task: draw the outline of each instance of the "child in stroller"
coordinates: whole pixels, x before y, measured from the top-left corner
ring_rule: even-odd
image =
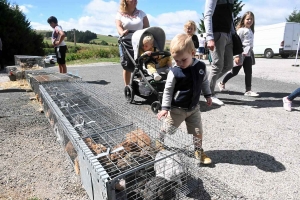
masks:
[[[172,60],[170,56],[165,57],[161,56],[151,56],[152,51],[153,52],[156,52],[156,48],[154,46],[154,39],[153,35],[149,33],[150,34],[144,34],[142,42],[143,44],[140,49],[140,55],[144,55],[146,54],[149,56],[144,62],[146,66],[147,73],[152,76],[155,81],[157,81],[161,80],[162,77],[158,74],[156,67],[160,67],[158,68],[164,67],[168,67],[166,68],[172,67]]]
[[[154,69],[161,76],[166,76],[165,70],[166,70],[171,66],[171,59],[166,57],[170,57],[170,52],[164,51],[165,41],[166,39],[164,31],[159,27],[150,27],[148,28],[136,31],[132,36],[132,45],[134,52],[134,58],[132,58],[128,51],[124,51],[130,59],[130,60],[134,61],[135,68],[131,75],[130,84],[125,87],[124,92],[126,100],[130,103],[134,103],[134,96],[137,95],[147,100],[151,100],[152,103],[151,106],[152,111],[156,114],[161,108],[161,103],[163,91],[164,90],[165,80],[161,79],[157,82],[154,77],[149,75],[146,68],[148,62],[157,59],[154,63],[156,63],[155,66],[160,66],[158,69]],[[146,50],[141,50],[143,46],[143,38],[150,35],[154,38],[153,45],[153,51],[146,51],[146,53],[142,53]],[[122,41],[122,37],[119,41],[120,45],[126,48]],[[162,63],[166,63],[166,67],[160,68]],[[150,67],[155,67],[152,63]],[[154,96],[156,99],[152,101]],[[152,71],[152,75],[155,72],[155,71]]]

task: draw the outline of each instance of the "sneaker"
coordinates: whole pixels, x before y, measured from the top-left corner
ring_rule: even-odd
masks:
[[[255,97],[259,96],[259,94],[255,92],[251,91],[247,91],[244,95],[246,96],[250,96]]]
[[[203,164],[207,165],[210,164],[211,164],[212,161],[211,160],[204,152],[203,150],[196,150],[195,153],[195,158],[201,161],[199,162]]]
[[[212,103],[213,103],[220,106],[224,105],[224,103],[215,96],[212,96],[211,99],[212,99]]]
[[[291,106],[292,108],[292,101],[289,101],[287,98],[287,96],[282,99],[283,101],[283,106],[285,110],[290,112],[292,110]]]
[[[161,141],[157,140],[156,139],[155,144],[156,148],[160,150],[165,150],[164,145]]]
[[[153,73],[153,77],[155,81],[157,81],[161,80],[162,77],[157,73],[155,73],[157,72]]]
[[[223,84],[220,82],[219,81],[218,86],[220,91],[223,92],[221,91],[226,91],[225,86],[225,84]]]

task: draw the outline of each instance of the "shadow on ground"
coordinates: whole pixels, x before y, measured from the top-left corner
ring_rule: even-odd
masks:
[[[88,83],[93,84],[106,85],[110,84],[111,83],[104,80],[97,80],[95,81],[85,81]]]
[[[244,165],[255,166],[261,170],[265,171],[266,172],[280,172],[285,170],[286,169],[284,165],[278,161],[276,161],[274,157],[270,155],[263,153],[255,151],[249,150],[217,150],[213,151],[206,151],[207,155],[209,155],[213,162],[213,163],[210,167],[214,168],[216,164],[221,163],[226,163],[240,165]]]
[[[27,92],[27,90],[23,89],[3,89],[5,90],[0,90],[0,93],[7,93],[20,92]]]

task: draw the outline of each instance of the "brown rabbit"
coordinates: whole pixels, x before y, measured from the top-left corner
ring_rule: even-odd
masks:
[[[141,148],[148,146],[150,146],[151,142],[151,140],[149,136],[141,129],[137,128],[139,129],[137,129],[126,134],[126,136],[125,141],[113,147],[112,151],[120,147],[122,147],[125,149],[111,154],[110,157],[111,160],[114,161],[120,158],[123,158],[127,153],[132,152],[137,152],[141,151]]]
[[[96,155],[107,151],[107,149],[104,145],[95,143],[91,138],[85,138],[84,141],[90,149],[94,151],[96,154]]]
[[[66,145],[65,149],[68,154],[70,157],[73,162],[74,160],[74,169],[76,174],[78,175],[80,173],[80,169],[79,165],[78,156],[76,151],[72,143],[71,142],[70,140]]]
[[[110,157],[110,158],[112,161],[116,161],[117,159],[122,158],[129,152],[134,151],[138,151],[138,149],[139,149],[135,143],[134,143],[126,140],[112,148],[111,152],[112,151],[113,151],[120,147],[123,147],[124,149],[111,154]]]
[[[137,129],[126,134],[126,140],[137,144],[140,147],[150,146],[151,142],[151,140],[149,136],[141,129],[137,128],[139,129]]]

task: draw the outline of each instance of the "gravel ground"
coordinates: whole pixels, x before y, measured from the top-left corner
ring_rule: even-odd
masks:
[[[223,100],[226,105],[221,107],[217,106],[206,107],[204,101],[200,100],[204,130],[204,148],[213,161],[212,165],[207,167],[199,166],[199,175],[201,182],[198,192],[191,194],[189,199],[299,199],[300,171],[298,167],[300,162],[298,137],[300,133],[299,112],[299,99],[294,100],[294,112],[285,112],[282,107],[282,97],[287,95],[299,86],[299,76],[300,68],[290,66],[295,63],[294,59],[258,59],[253,71],[253,90],[259,92],[262,97],[256,98],[243,96],[244,88],[244,77],[242,72],[225,86],[231,91],[218,94],[219,98]],[[0,143],[1,147],[0,154],[0,199],[25,199],[36,197],[43,199],[88,199],[80,183],[80,178],[76,176],[73,169],[62,148],[57,142],[48,122],[44,115],[38,112],[39,104],[28,99],[35,94],[22,91],[2,90],[0,97],[1,106],[0,113]],[[69,70],[82,76],[84,80],[101,90],[105,90],[123,98],[122,72],[118,64],[105,63],[82,66],[70,66]],[[149,110],[150,106],[146,105],[128,105],[134,108],[139,107]]]

